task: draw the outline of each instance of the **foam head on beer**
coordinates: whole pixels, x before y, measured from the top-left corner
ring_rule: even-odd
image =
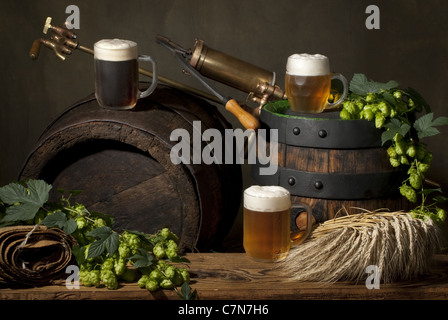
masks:
[[[135,59],[137,59],[138,54],[137,43],[129,40],[115,39],[104,39],[99,41],[94,44],[94,55],[96,59],[108,61],[125,61]]]
[[[311,54],[303,53],[301,54],[294,54],[288,57],[286,68],[286,73],[291,75],[314,76],[322,75],[326,75],[330,74],[330,69],[329,60],[326,56],[319,54]]]
[[[274,212],[278,211],[289,210],[290,206],[291,206],[290,193],[288,190],[280,186],[259,186],[255,185],[246,189],[244,193],[244,207],[249,210],[263,212]]]

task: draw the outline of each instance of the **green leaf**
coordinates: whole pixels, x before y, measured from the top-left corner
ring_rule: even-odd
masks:
[[[88,251],[87,259],[94,258],[100,256],[104,253],[105,249],[105,245],[103,240],[97,240],[90,245]]]
[[[2,222],[7,222],[26,221],[34,218],[40,208],[41,207],[34,204],[29,203],[26,203],[22,204],[9,206],[6,211],[6,215],[3,217]]]
[[[113,255],[117,251],[119,244],[119,237],[117,232],[113,231],[110,227],[106,226],[102,226],[91,231],[86,235],[91,237],[100,238],[92,243],[89,248],[88,254],[88,258],[93,258],[99,256],[104,253],[106,249],[109,255]]]
[[[448,117],[440,117],[436,118],[436,119],[432,121],[432,126],[441,126],[448,125]]]
[[[389,92],[385,91],[387,92],[384,92],[382,96],[383,96],[384,100],[388,102],[390,105],[394,106],[396,103],[395,97]]]
[[[432,199],[438,203],[443,203],[448,202],[448,197],[442,196],[444,195],[438,195],[440,196],[436,196]]]
[[[45,182],[46,181],[40,180],[28,180],[27,183],[28,188],[29,192],[29,199],[34,203],[40,205],[38,206],[43,206],[48,200],[49,196],[49,192],[52,188],[53,187]]]
[[[431,108],[427,102],[425,100],[417,91],[410,87],[409,86],[406,90],[406,92],[413,101],[419,105],[423,106],[425,109],[426,113],[430,113],[431,112]],[[421,110],[416,110],[419,111],[423,111]]]
[[[112,230],[110,227],[106,226],[104,226],[94,229],[87,234],[87,236],[103,239],[103,240],[110,236]]]
[[[119,245],[119,236],[117,232],[113,231],[108,238],[107,237],[104,241],[106,249],[111,257],[118,249]]]
[[[433,113],[429,113],[422,116],[414,122],[414,127],[417,131],[419,140],[420,139],[436,135],[440,133],[440,131],[436,128],[434,127],[437,126],[448,125],[448,117],[440,117],[434,120],[433,119],[434,115]]]
[[[152,264],[153,260],[153,256],[148,253],[149,252],[141,248],[139,248],[139,250],[140,254],[136,254],[129,258],[129,260],[135,261],[134,262],[133,266],[136,268],[143,268],[148,267]]]
[[[77,228],[77,224],[75,220],[73,219],[68,219],[66,223],[62,228],[65,232],[68,235],[73,233]]]
[[[433,188],[431,189],[423,189],[423,191],[422,191],[425,196],[427,196],[432,193],[435,192],[442,193],[442,189],[440,188]]]
[[[383,145],[388,141],[392,140],[394,136],[398,133],[402,135],[403,137],[408,133],[411,128],[411,126],[406,123],[402,123],[399,119],[394,118],[386,122],[386,123],[382,126],[387,128],[387,130],[383,132],[381,136],[382,144]]]
[[[176,263],[190,263],[190,262],[187,258],[180,256],[175,257],[166,259],[165,260]]]
[[[7,185],[0,188],[0,199],[5,203],[11,205],[21,202],[29,196],[25,187],[17,183],[11,183]]]
[[[26,182],[28,189],[21,184],[14,182],[0,188],[0,198],[4,203],[12,205],[6,209],[6,214],[2,221],[25,221],[33,218],[40,208],[48,201],[49,191],[53,187],[42,180],[29,180]]]
[[[56,227],[62,228],[62,226],[66,223],[67,219],[65,213],[59,211],[49,215],[48,215],[43,219],[41,223],[49,228]]]
[[[181,287],[181,293],[179,293],[177,292],[180,298],[184,300],[193,300],[195,299],[197,295],[197,290],[195,289],[192,293],[191,288],[188,283],[184,282]]]
[[[61,211],[59,211],[47,216],[43,219],[41,223],[46,226],[50,228],[55,227],[57,227],[63,230],[66,234],[70,234],[74,232],[77,228],[77,225],[74,219],[67,219],[67,217],[65,213]]]
[[[85,262],[85,249],[87,249],[83,246],[75,245],[72,248],[72,253],[74,256],[79,266]]]
[[[366,79],[368,78],[364,74],[356,73],[353,77],[350,83],[350,91],[356,94],[361,95],[365,95],[368,93],[378,93],[384,90],[389,90],[395,88],[399,86],[398,82],[392,80],[386,83],[381,83]]]

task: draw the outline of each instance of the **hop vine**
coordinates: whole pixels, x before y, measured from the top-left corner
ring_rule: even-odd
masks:
[[[391,167],[401,167],[408,172],[399,189],[400,194],[417,206],[410,211],[414,217],[423,218],[430,218],[441,225],[446,219],[446,211],[438,206],[448,200],[442,193],[441,188],[425,188],[425,176],[431,166],[433,155],[428,149],[428,145],[422,142],[423,138],[439,134],[438,126],[448,125],[448,117],[439,117],[435,119],[430,107],[420,94],[411,88],[403,89],[398,88],[398,83],[394,81],[383,83],[368,80],[364,74],[355,74],[350,83],[350,92],[343,104],[339,117],[344,120],[357,120],[361,119],[373,122],[376,128],[383,131],[381,137],[382,145],[387,147],[387,153]],[[416,113],[425,112],[423,116],[416,119]]]
[[[50,228],[56,227],[61,229],[76,240],[76,244],[72,248],[72,252],[79,267],[79,279],[83,286],[90,287],[103,287],[114,290],[119,288],[121,282],[135,282],[141,287],[151,291],[162,289],[173,289],[183,299],[193,299],[196,295],[196,289],[192,292],[189,286],[190,274],[185,267],[190,261],[179,254],[179,239],[177,235],[167,228],[163,228],[154,234],[148,234],[137,231],[126,230],[119,232],[113,229],[113,216],[90,211],[82,204],[73,202],[71,197],[81,192],[59,190],[62,194],[60,199],[55,202],[49,202],[49,192],[53,187],[44,180],[32,180],[13,182],[0,188],[0,227],[4,226],[29,224],[33,225],[40,224]],[[181,286],[181,292],[176,288]]]

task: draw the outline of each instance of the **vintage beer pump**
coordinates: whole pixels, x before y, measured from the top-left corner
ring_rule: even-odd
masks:
[[[262,107],[267,101],[282,99],[286,99],[286,94],[276,83],[276,74],[206,46],[203,40],[196,39],[193,49],[185,49],[165,37],[158,35],[155,41],[172,51],[187,73],[196,77],[211,93],[205,92],[159,75],[159,81],[166,84],[216,102],[222,103],[228,111],[232,112],[246,129],[257,129],[259,125],[258,117]],[[39,38],[34,41],[29,53],[30,58],[34,60],[38,58],[41,45],[52,49],[56,56],[64,61],[67,55],[72,54],[74,50],[78,49],[86,53],[93,54],[93,50],[80,44],[75,33],[64,26],[56,26],[51,24],[52,18],[48,17],[44,23],[43,33],[53,32],[50,39]],[[247,101],[255,102],[259,106],[252,110],[248,107],[243,108],[233,99],[229,97],[224,97],[205,81],[203,77],[209,78],[242,91],[248,93]],[[138,73],[152,77],[152,73],[140,67]]]
[[[185,49],[164,36],[158,35],[156,38],[158,43],[172,51],[176,56],[178,60],[185,68],[187,73],[195,76],[210,90],[210,86],[202,80],[198,74],[217,81],[247,93],[249,94],[247,100],[255,102],[259,105],[253,113],[257,117],[263,105],[268,101],[282,99],[286,99],[286,93],[275,83],[277,74],[213,49],[206,46],[203,40],[196,39],[193,49]],[[185,60],[189,60],[189,64],[185,63]],[[212,92],[216,90],[212,89]]]

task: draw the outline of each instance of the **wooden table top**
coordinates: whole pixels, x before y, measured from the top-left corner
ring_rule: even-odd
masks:
[[[196,289],[200,300],[333,300],[359,300],[383,300],[406,299],[431,300],[448,299],[448,255],[437,255],[433,273],[414,281],[399,282],[391,284],[381,284],[379,289],[367,289],[364,283],[360,284],[353,284],[346,282],[338,282],[329,286],[311,282],[296,282],[290,279],[277,268],[276,264],[256,262],[252,260],[243,253],[190,253],[185,256],[190,260],[191,288]],[[129,300],[180,299],[173,290],[159,290],[153,293],[138,287],[136,283],[124,283],[116,290],[109,290],[105,288],[90,288],[82,286],[78,289],[69,289],[65,286],[65,282],[61,280],[59,284],[33,288],[11,288],[0,285],[0,300],[84,300]]]

